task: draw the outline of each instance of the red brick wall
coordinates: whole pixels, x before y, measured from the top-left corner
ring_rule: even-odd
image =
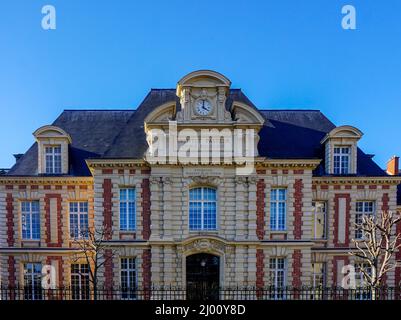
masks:
[[[396,286],[401,285],[401,266],[397,266],[395,270],[395,284]],[[395,258],[397,261],[401,261],[401,248],[399,248],[397,252],[395,254]],[[399,222],[396,227],[396,232],[397,234],[401,234],[401,222]],[[399,245],[401,242],[401,238],[398,242]]]
[[[49,265],[51,265],[52,261],[57,261],[58,263],[58,282],[57,286],[62,287],[63,287],[64,283],[64,274],[63,261],[62,256],[48,256],[46,260],[46,264]]]
[[[265,257],[264,253],[262,249],[257,249],[256,254],[256,287],[259,288],[263,288],[264,286],[264,269],[265,265],[264,261]]]
[[[15,264],[15,260],[14,256],[9,256],[8,259],[8,283],[9,287],[15,287],[16,283],[16,275]]]
[[[112,238],[112,186],[111,179],[104,179],[103,186],[103,219],[104,217],[103,225],[105,232],[105,239],[107,240],[111,240]]]
[[[143,283],[143,287],[145,290],[145,299],[150,299],[150,292],[147,291],[151,288],[151,249],[145,249],[143,250],[142,259],[142,263]]]
[[[294,204],[293,202],[294,210],[294,220],[293,224],[294,228],[293,234],[294,232],[294,239],[299,241],[302,237],[302,218],[303,214],[302,209],[303,188],[304,186],[302,180],[303,179],[296,179],[294,185]]]
[[[388,204],[390,199],[389,198],[389,197],[388,193],[384,193],[382,197],[382,205],[381,210],[384,211],[388,211],[389,209],[389,204]]]
[[[300,288],[302,286],[301,277],[301,263],[302,255],[301,250],[297,250],[299,249],[295,250],[294,251],[292,255],[293,263],[292,267],[293,267],[292,275],[293,277],[292,283],[292,286],[296,288]]]
[[[46,194],[44,199],[45,205],[44,207],[45,211],[45,233],[46,243],[48,247],[62,247],[63,238],[62,225],[62,218],[61,214],[62,208],[62,199],[60,194]],[[50,199],[53,199],[57,199],[57,239],[58,239],[57,243],[52,243],[51,240],[51,230],[50,213],[51,215],[50,208]]]
[[[335,194],[334,201],[334,228],[333,240],[334,246],[339,247],[348,247],[350,241],[349,237],[350,227],[350,217],[351,203],[351,199],[349,194]],[[345,225],[345,242],[343,243],[339,243],[338,235],[339,223],[339,199],[341,198],[345,198],[346,200],[346,204]]]
[[[7,193],[6,200],[6,208],[7,214],[6,212],[7,228],[7,243],[9,247],[15,246],[14,245],[14,226],[13,217],[14,219],[13,212],[14,208],[13,203],[13,197],[11,193]]]
[[[265,183],[263,179],[259,179],[257,183],[256,202],[256,213],[257,217],[256,224],[256,234],[258,238],[258,240],[263,240],[265,235]]]
[[[151,203],[150,200],[150,185],[149,180],[150,179],[146,178],[142,180],[142,195],[141,193],[142,199],[142,212],[143,226],[142,235],[144,240],[148,240],[150,237],[151,230],[150,229],[151,220],[150,219],[150,213],[151,215],[150,208]]]
[[[340,274],[339,275],[337,271],[338,267],[338,262],[340,261],[344,261],[344,265],[350,264],[349,263],[349,257],[347,256],[337,256],[333,257],[333,268],[332,272],[333,276],[333,286],[337,286],[337,283],[342,283],[338,280],[341,280],[344,275]]]
[[[104,263],[105,269],[104,274],[105,280],[105,284],[106,288],[113,288],[113,267],[112,254],[112,250],[108,249],[106,249],[104,254],[105,264]]]

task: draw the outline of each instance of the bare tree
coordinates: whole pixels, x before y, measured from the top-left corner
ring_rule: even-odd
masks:
[[[361,271],[366,284],[372,289],[376,289],[380,287],[387,272],[397,267],[397,261],[392,261],[393,254],[401,247],[401,234],[396,234],[396,226],[401,220],[400,215],[391,211],[381,211],[379,219],[372,215],[363,215],[361,223],[355,225],[362,233],[362,239],[353,240],[356,247],[355,251],[349,252],[349,254],[358,258],[361,260],[360,273]]]
[[[74,263],[84,260],[88,266],[89,274],[89,281],[92,285],[94,297],[95,301],[97,298],[99,279],[99,271],[103,266],[112,261],[113,258],[116,254],[116,250],[112,248],[107,241],[109,232],[104,227],[99,230],[93,228],[89,228],[78,233],[81,235],[74,239],[73,243],[77,250],[76,254],[74,255],[72,259]]]

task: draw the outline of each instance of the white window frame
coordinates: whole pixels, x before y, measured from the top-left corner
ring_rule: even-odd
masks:
[[[336,174],[349,174],[351,169],[351,153],[352,151],[350,146],[346,146],[336,145],[333,150],[333,173]],[[336,165],[336,157],[338,157],[338,168]],[[343,162],[346,159],[347,166],[344,165]],[[345,149],[349,151],[345,153]]]
[[[313,239],[319,239],[323,240],[327,239],[327,209],[328,205],[327,201],[323,201],[315,200],[317,201],[313,201],[312,205],[313,209]],[[317,232],[317,227],[318,223],[317,219],[319,214],[323,215],[324,220],[323,229],[323,235],[322,237],[318,237],[316,236]],[[318,211],[319,207],[324,209],[322,211]],[[322,203],[322,206],[318,205]]]
[[[189,230],[192,232],[207,231],[214,231],[218,230],[218,191],[216,188],[205,186],[199,186],[201,187],[196,187],[189,189],[188,194],[188,224]],[[205,228],[205,211],[204,204],[207,203],[215,203],[215,227],[213,228]],[[200,203],[201,207],[200,209],[201,211],[201,224],[200,228],[191,228],[190,217],[191,219],[191,202],[194,203]],[[205,199],[204,194],[205,189],[209,189],[214,190],[216,198],[215,200],[211,200]],[[201,191],[201,199],[199,200],[190,200],[190,195],[191,191],[196,190],[198,189],[202,190]]]
[[[270,257],[269,262],[269,275],[271,283],[271,286],[275,289],[273,290],[275,291],[270,293],[270,298],[277,300],[285,299],[285,291],[287,280],[287,259],[284,257]],[[283,275],[283,284],[282,286],[278,286],[278,276],[281,271]],[[283,260],[283,268],[279,268],[279,260]],[[272,269],[272,263],[274,260],[274,266]],[[272,280],[272,273],[274,274],[274,278]]]
[[[29,262],[23,264],[23,268],[24,272],[23,276],[24,280],[24,298],[31,300],[41,300],[43,296],[42,291],[42,264],[39,262]],[[35,266],[40,266],[38,272],[35,272]],[[32,285],[28,285],[29,280]],[[27,268],[30,266],[32,268]]]
[[[133,188],[120,188],[119,193],[119,230],[125,232],[131,232],[136,231],[136,217],[136,188],[132,187]],[[134,205],[134,209],[133,215],[134,215],[133,219],[134,223],[133,229],[129,227],[130,216],[129,211],[129,205],[133,203]],[[122,210],[121,212],[122,208],[121,204],[124,203],[126,208],[126,219],[125,217],[126,228],[123,228],[121,222]],[[133,190],[134,195],[133,196],[133,200],[130,200],[128,196],[129,190]],[[125,199],[121,199],[122,197],[122,191],[125,190],[126,194],[126,195]]]
[[[87,201],[72,201],[70,202],[69,203],[69,229],[70,238],[73,239],[85,239],[89,236],[84,237],[82,233],[83,230],[81,226],[81,215],[86,215],[86,219],[88,224],[87,229],[89,228],[89,205]],[[73,237],[72,232],[73,231],[71,217],[73,216],[76,215],[77,217],[78,237]],[[77,212],[72,212],[71,209],[71,205],[73,204],[77,204]],[[86,211],[80,212],[82,206],[86,206]]]
[[[89,273],[89,265],[85,263],[73,263],[75,264],[71,264],[71,292],[71,299],[73,299],[74,288],[72,287],[76,284],[73,282],[73,278],[75,275],[78,279],[79,291],[79,298],[73,300],[88,300],[90,299],[91,293]],[[88,299],[86,299],[86,297],[84,297],[85,299],[83,299],[83,293],[84,293],[83,288],[83,281],[84,277],[87,277],[87,283],[86,283],[88,290]],[[85,264],[88,268],[88,273],[83,273],[82,270],[82,266],[84,266]],[[79,272],[73,272],[72,267],[74,265],[78,265]]]
[[[28,240],[39,241],[41,237],[40,222],[40,202],[37,200],[33,201],[21,201],[20,205],[21,209],[21,236],[22,240]],[[33,220],[33,215],[37,215],[38,217],[39,222],[38,231],[38,236],[36,237],[33,236],[34,231],[32,222]],[[24,218],[26,222],[28,218],[30,223],[29,222],[30,227],[28,230],[29,235],[24,235],[24,231],[23,228],[24,222],[23,224]],[[37,203],[38,210],[34,212],[32,205],[33,203]],[[23,209],[24,205],[28,205],[29,209],[28,211],[27,211]]]
[[[286,231],[287,229],[287,188],[282,188],[278,187],[276,188],[272,188],[270,192],[270,227],[271,231]],[[280,219],[281,215],[280,210],[280,204],[284,204],[284,222],[282,228],[280,225]],[[276,208],[275,213],[275,221],[272,221],[273,205],[274,202]],[[284,190],[284,199],[279,199],[279,193],[280,190]],[[274,201],[273,198],[273,192],[276,192],[276,198]]]
[[[286,286],[287,274],[286,275],[287,265],[287,259],[284,257],[271,257],[269,260],[269,268],[270,274],[273,273],[274,273],[274,283],[272,283],[272,287],[273,285],[276,289],[278,286],[277,287],[278,276],[279,272],[283,272],[283,286]],[[283,262],[283,268],[279,268],[278,266],[279,264],[279,260],[282,260]],[[270,267],[272,266],[272,261],[274,261],[274,268]]]
[[[355,293],[355,298],[358,300],[371,300],[371,290],[375,290],[374,289],[370,289],[368,284],[364,278],[363,272],[359,270],[360,266],[362,266],[366,269],[370,275],[372,273],[371,268],[368,263],[362,263],[364,262],[360,263],[356,263],[354,264],[355,276],[355,286],[356,284]]]
[[[375,216],[376,209],[376,205],[375,201],[369,200],[365,201],[364,200],[360,201],[357,201],[355,205],[355,224],[363,222],[362,221],[363,216],[371,216],[371,215]],[[363,231],[357,228],[359,227],[355,226],[355,239],[363,239]],[[358,208],[359,204],[362,204],[362,211],[359,211]],[[371,204],[372,206],[372,211],[367,211],[367,209],[370,205]]]
[[[312,284],[313,288],[319,288],[324,287],[326,286],[327,274],[327,264],[324,262],[316,262],[312,263]],[[315,265],[318,265],[316,264],[322,265],[321,272],[316,272]],[[320,278],[322,279],[322,283],[316,279]]]
[[[61,145],[46,145],[44,146],[45,154],[45,173],[48,174],[61,174],[62,172],[62,154]],[[49,157],[50,159],[47,158]]]
[[[134,257],[123,257],[121,258],[120,259],[120,283],[122,292],[121,295],[121,299],[128,300],[133,300],[137,299],[137,291],[136,293],[138,279],[137,268],[137,259]],[[123,291],[124,287],[123,286],[123,277],[122,273],[125,272],[127,273],[127,280],[128,286],[131,280],[131,272],[135,273],[133,274],[135,286],[134,288],[129,287],[129,286],[125,287],[125,289],[131,290],[135,290],[133,292],[127,291],[129,292],[123,293]],[[129,260],[133,260],[134,262],[134,269],[130,268]],[[127,259],[127,268],[123,268],[123,259]],[[123,294],[127,294],[127,297],[123,297]]]

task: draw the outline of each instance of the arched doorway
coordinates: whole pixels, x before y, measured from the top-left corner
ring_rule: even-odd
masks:
[[[215,255],[203,253],[195,254],[186,257],[186,275],[187,297],[188,300],[219,300],[220,267],[220,257]]]

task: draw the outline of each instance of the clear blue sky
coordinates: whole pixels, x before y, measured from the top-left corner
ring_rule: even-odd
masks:
[[[174,88],[180,77],[196,69],[212,69],[222,73],[232,80],[234,87],[241,88],[258,107],[264,109],[297,108],[320,109],[337,125],[350,124],[360,128],[365,134],[360,143],[365,152],[376,154],[375,160],[383,167],[390,156],[401,153],[401,0],[326,0],[204,1],[66,0],[0,0],[0,167],[10,167],[14,162],[13,153],[24,153],[34,140],[31,133],[40,126],[51,123],[64,109],[111,108],[128,109],[136,107],[151,88]],[[57,30],[46,31],[41,28],[41,7],[47,4],[55,5],[57,12]],[[341,25],[341,7],[346,4],[354,5],[357,12],[357,30],[342,30]]]

